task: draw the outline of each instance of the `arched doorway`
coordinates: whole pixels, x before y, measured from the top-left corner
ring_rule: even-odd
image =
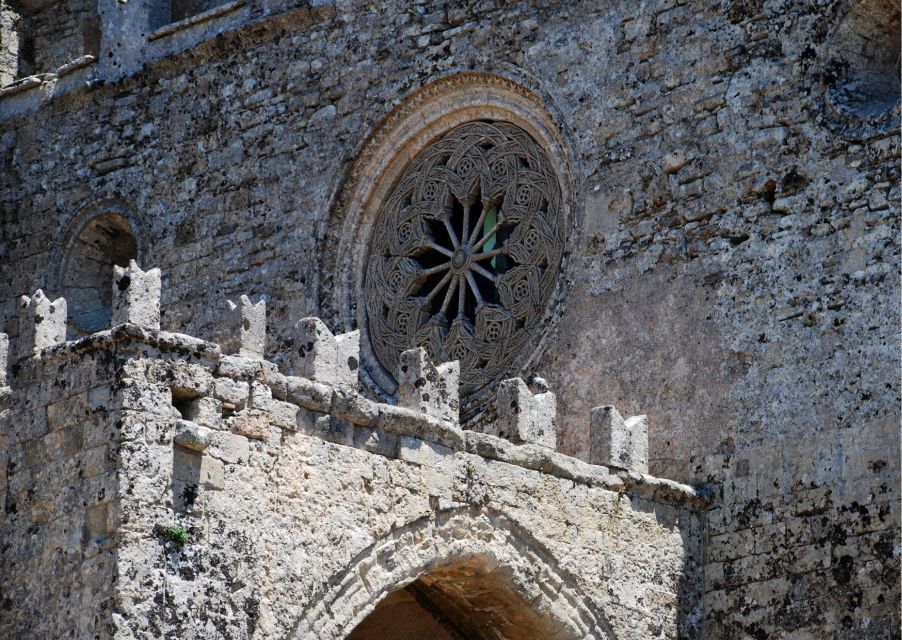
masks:
[[[583,593],[578,577],[562,568],[552,553],[526,530],[503,514],[487,508],[462,507],[432,514],[393,530],[356,555],[352,563],[331,577],[310,602],[289,635],[293,640],[411,640],[418,637],[433,640],[529,639],[534,640],[613,640],[615,636],[601,608]]]
[[[521,639],[542,640],[564,637],[559,625],[535,612],[530,605],[509,583],[500,568],[483,558],[473,559],[432,571],[406,586],[391,593],[378,603],[374,610],[348,635],[348,640],[418,640],[426,637],[432,640],[482,640]]]

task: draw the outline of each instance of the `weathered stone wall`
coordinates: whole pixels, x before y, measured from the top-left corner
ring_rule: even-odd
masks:
[[[4,86],[14,81],[19,76],[19,55],[21,41],[19,31],[20,27],[20,15],[5,3],[0,3],[0,86]]]
[[[424,415],[362,401],[339,404],[334,387],[283,375],[263,360],[220,355],[218,346],[184,336],[149,332],[131,324],[47,350],[15,367],[11,409],[2,415],[9,471],[2,530],[4,603],[0,633],[13,638],[80,637],[342,638],[391,591],[432,570],[469,562],[469,571],[498,571],[563,637],[670,638],[696,636],[700,620],[702,502],[689,487],[579,462],[541,447],[516,446],[494,436],[465,432]],[[183,526],[187,539],[178,541],[172,525]]]
[[[801,637],[864,638],[897,638],[899,633],[900,580],[898,562],[900,510],[899,491],[899,426],[897,421],[881,421],[868,426],[785,440],[779,444],[739,450],[729,455],[718,454],[698,461],[698,469],[723,481],[721,501],[708,513],[705,577],[705,637],[768,637],[779,630],[792,629]]]
[[[60,3],[54,2],[45,4],[29,16],[30,35],[33,43],[35,73],[55,71],[59,67],[84,55],[97,55],[99,50],[100,28],[97,6],[97,0],[72,0]]]
[[[324,245],[342,233],[332,208],[347,167],[379,121],[410,92],[461,69],[494,72],[520,83],[544,99],[571,146],[577,209],[581,219],[565,311],[538,370],[558,393],[561,450],[586,456],[589,409],[602,401],[649,417],[651,470],[662,475],[723,481],[723,501],[711,514],[706,612],[711,637],[765,636],[804,630],[811,635],[892,637],[899,625],[899,585],[894,556],[899,545],[899,165],[898,106],[872,121],[860,118],[830,97],[850,82],[841,22],[852,2],[698,2],[512,5],[324,4],[275,16],[165,59],[114,85],[69,94],[45,106],[38,117],[3,124],[0,293],[5,330],[15,335],[14,298],[41,285],[73,217],[99,200],[118,197],[134,208],[146,227],[139,236],[151,263],[164,267],[165,326],[216,339],[219,300],[243,291],[266,293],[272,301],[273,354],[288,347],[293,321],[318,312],[334,293],[320,284],[336,266],[321,260]],[[291,3],[249,3],[248,16],[276,13]],[[893,17],[874,2],[870,14],[892,25]]]
[[[17,368],[13,390],[0,388],[0,492],[3,496],[3,516],[0,520],[0,591],[2,595],[0,635],[11,638],[89,637],[109,630],[110,617],[115,607],[113,584],[116,571],[116,532],[119,527],[118,433],[111,393],[117,362],[110,352],[87,351],[72,357],[26,363]],[[4,409],[3,391],[8,392]]]
[[[100,47],[100,23],[97,0],[77,0],[65,2],[0,2],[0,75],[0,86],[4,86],[16,79],[35,74],[55,72],[61,67],[85,55],[97,55]]]

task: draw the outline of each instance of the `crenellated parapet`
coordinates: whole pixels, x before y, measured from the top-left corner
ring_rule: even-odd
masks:
[[[228,333],[221,346],[188,336],[160,331],[160,269],[142,270],[133,260],[128,267],[116,267],[113,279],[113,328],[65,344],[66,300],[50,300],[40,291],[21,300],[17,363],[34,356],[50,359],[85,350],[112,348],[123,341],[153,345],[156,353],[176,352],[176,359],[147,365],[145,374],[125,376],[123,407],[177,417],[168,439],[186,453],[204,458],[218,451],[217,442],[233,437],[276,442],[275,430],[303,431],[329,441],[403,458],[410,442],[421,441],[589,483],[669,495],[700,499],[694,490],[648,476],[647,418],[643,416],[624,418],[610,405],[593,409],[590,421],[590,465],[556,452],[556,398],[542,378],[534,378],[530,385],[519,378],[504,380],[498,385],[493,419],[473,426],[459,423],[459,363],[434,363],[422,347],[401,353],[398,367],[396,405],[373,401],[358,392],[359,332],[334,335],[320,318],[308,317],[296,323],[292,349],[285,359],[286,373],[264,358],[266,339],[266,301],[242,295],[237,302],[226,301],[222,322]],[[0,366],[8,349],[6,337],[0,334]],[[166,387],[143,396],[140,389]],[[189,353],[197,354],[180,364],[178,359]],[[127,400],[136,392],[138,401]]]
[[[153,330],[160,330],[161,273],[159,269],[141,270],[133,259],[127,267],[114,266],[112,306],[112,325],[129,323]]]
[[[42,290],[38,289],[33,296],[22,296],[19,300],[19,334],[15,360],[17,361],[37,355],[44,349],[65,341],[67,314],[67,306],[64,298],[58,298],[52,301],[44,294]]]
[[[441,420],[457,423],[459,419],[459,381],[460,369],[458,360],[439,364],[432,363],[425,349],[420,347],[402,352],[399,359],[397,375],[398,387],[397,396],[399,406],[426,414]]]
[[[607,405],[598,407],[592,410],[590,420],[590,461],[596,464],[608,465],[642,473],[648,473],[648,419],[644,414],[625,418],[613,406]]]
[[[224,322],[228,338],[222,345],[223,352],[253,358],[263,358],[265,353],[266,333],[266,302],[263,296],[254,304],[247,295],[242,295],[237,303],[227,300],[227,307]]]
[[[299,320],[295,327],[293,348],[288,359],[288,368],[293,374],[305,377],[311,380],[343,387],[356,387],[359,362],[359,332],[355,331],[335,336],[320,318],[310,317]]]
[[[476,426],[459,421],[459,363],[435,363],[422,348],[400,355],[395,402],[379,402],[358,391],[359,333],[333,334],[318,317],[297,322],[293,346],[281,366],[265,358],[266,301],[243,296],[223,308],[223,323],[229,334],[220,344],[160,329],[160,271],[132,264],[115,270],[113,282],[114,327],[65,343],[66,300],[50,301],[41,291],[22,301],[18,355],[9,380],[5,373],[9,341],[0,333],[0,492],[5,495],[0,541],[6,563],[4,590],[15,600],[15,614],[0,618],[0,635],[18,638],[23,612],[42,610],[46,599],[36,580],[74,598],[89,597],[96,607],[64,599],[44,628],[62,627],[74,637],[97,636],[95,612],[115,609],[122,614],[108,624],[130,629],[122,638],[159,638],[158,627],[195,630],[191,606],[214,612],[225,597],[235,606],[225,625],[252,619],[255,611],[275,606],[257,588],[272,578],[280,603],[295,584],[308,593],[335,580],[324,573],[310,574],[308,566],[326,567],[343,554],[356,557],[362,549],[416,521],[443,522],[449,514],[504,513],[519,529],[564,536],[541,547],[582,550],[630,538],[632,530],[644,537],[642,550],[617,549],[618,563],[635,563],[635,584],[644,585],[648,557],[666,546],[669,575],[679,575],[684,542],[657,519],[694,531],[708,502],[703,491],[645,474],[638,451],[645,424],[607,410],[593,414],[593,463],[555,451],[556,399],[542,379],[501,381],[492,420]],[[483,539],[483,532],[461,527],[448,542],[457,546],[462,535]],[[262,637],[288,637],[288,629]],[[582,629],[572,637],[596,637]],[[308,615],[300,603],[294,617]],[[443,543],[427,540],[417,548]]]
[[[533,444],[552,449],[556,447],[556,396],[543,386],[534,394],[520,377],[501,381],[496,396],[496,420],[489,424],[485,432],[504,438],[515,444]]]

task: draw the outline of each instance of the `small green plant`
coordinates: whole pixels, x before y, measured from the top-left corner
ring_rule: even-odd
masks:
[[[163,536],[180,547],[185,545],[189,540],[189,535],[187,530],[182,525],[176,524],[172,524],[163,528]]]

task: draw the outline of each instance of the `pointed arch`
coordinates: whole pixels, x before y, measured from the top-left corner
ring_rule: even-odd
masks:
[[[294,640],[337,640],[345,638],[389,595],[424,577],[440,579],[442,575],[468,573],[494,574],[495,579],[499,578],[543,621],[546,637],[558,640],[587,638],[613,640],[615,636],[603,612],[579,591],[576,578],[562,569],[549,551],[523,528],[500,513],[488,509],[462,508],[438,512],[393,530],[358,554],[348,566],[325,583],[288,636]]]

